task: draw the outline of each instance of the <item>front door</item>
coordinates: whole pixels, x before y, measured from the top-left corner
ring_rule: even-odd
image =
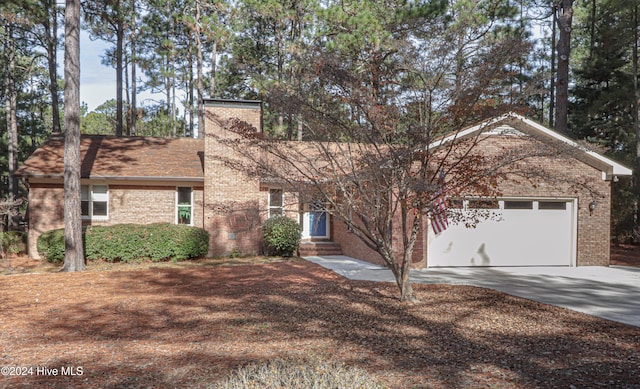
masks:
[[[302,237],[309,239],[328,239],[330,236],[330,229],[328,217],[326,212],[322,210],[322,206],[316,203],[306,205],[306,210],[303,214],[303,230]]]

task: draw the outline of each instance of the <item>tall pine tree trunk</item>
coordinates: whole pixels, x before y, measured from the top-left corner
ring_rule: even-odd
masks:
[[[11,200],[17,198],[17,179],[14,174],[17,168],[18,137],[17,132],[17,102],[18,100],[15,75],[16,75],[16,58],[15,43],[13,33],[13,28],[9,25],[6,29],[6,41],[5,52],[6,60],[5,95],[5,100],[7,133],[8,148],[7,146],[8,170],[8,194]],[[8,223],[10,228],[14,222],[10,216]]]
[[[555,128],[555,100],[556,96],[555,94],[556,72],[556,48],[557,26],[557,6],[554,4],[552,8],[552,33],[551,40],[550,77],[550,91],[549,114],[548,113],[549,127],[551,128]]]
[[[130,95],[129,73],[129,69],[128,64],[130,63],[130,59],[127,52],[125,51],[123,52],[124,56],[123,75],[124,87],[123,91],[126,104],[123,106],[127,108],[123,113],[123,120],[125,124],[124,128],[129,129],[131,128],[131,124],[130,120],[131,118],[130,111],[131,104]],[[128,135],[131,135],[129,131],[127,131]]]
[[[561,0],[557,10],[557,21],[559,32],[559,38],[557,46],[558,57],[557,70],[556,115],[555,126],[555,130],[566,135],[568,131],[568,95],[569,73],[569,67],[571,44],[571,35],[573,11],[573,0]]]
[[[188,128],[190,134],[193,135],[194,133],[194,116],[197,116],[197,107],[194,103],[194,84],[195,84],[193,68],[193,56],[191,52],[192,47],[188,47],[189,55],[187,55],[188,68],[187,72],[188,76],[187,99],[188,105],[188,109],[185,109],[185,117],[188,113],[189,117]]]
[[[50,0],[48,3],[48,9],[49,17],[44,19],[44,29],[45,35],[47,56],[49,79],[49,86],[51,98],[52,120],[52,133],[56,134],[61,132],[61,123],[60,119],[57,77],[57,59],[56,57],[58,41],[57,32],[57,6],[55,0]]]
[[[216,87],[217,53],[217,43],[214,39],[211,55],[211,75],[209,95],[212,98],[216,97],[215,96],[216,91]]]
[[[116,96],[116,136],[123,136],[123,61],[124,52],[123,49],[124,33],[124,29],[120,18],[119,17],[116,33],[116,83],[117,87]]]
[[[80,0],[66,0],[65,17],[65,61],[64,65],[65,81],[64,93],[65,109],[64,121],[65,127],[64,167],[64,189],[65,259],[62,271],[81,271],[85,269],[82,238],[80,168],[81,164],[80,155],[80,97],[79,93],[80,83],[80,49],[79,45],[80,29]]]
[[[638,223],[640,220],[640,209],[639,205],[640,201],[640,121],[640,88],[638,80],[639,74],[639,56],[638,52],[639,36],[638,30],[639,18],[639,6],[635,5],[632,10],[633,14],[632,37],[633,35],[632,62],[634,97],[633,112],[635,140],[635,167],[633,177],[633,186],[635,194],[634,205],[635,210],[634,221],[634,229],[638,232]]]
[[[131,34],[130,38],[131,52],[131,95],[130,118],[130,126],[129,131],[130,135],[135,136],[137,132],[136,127],[137,123],[137,82],[136,78],[137,76],[136,65],[137,60],[136,43],[137,38],[136,13],[135,4],[136,0],[131,0]]]
[[[632,34],[633,38],[632,59],[634,98],[633,110],[635,139],[636,143],[636,161],[640,162],[640,93],[638,80],[639,72],[638,43],[639,38],[638,29],[639,15],[638,17],[639,7],[637,4],[633,9],[633,23],[632,27],[633,29]]]
[[[196,40],[197,76],[197,101],[198,123],[198,138],[204,138],[204,116],[203,91],[204,87],[203,82],[203,54],[201,38],[201,30],[200,26],[201,22],[201,10],[200,1],[196,0],[196,21],[195,36]]]

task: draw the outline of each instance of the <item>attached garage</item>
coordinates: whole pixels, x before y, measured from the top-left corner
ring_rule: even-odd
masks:
[[[450,210],[452,220],[446,230],[437,235],[429,228],[428,267],[457,266],[570,266],[575,264],[576,240],[575,199],[549,199],[507,198],[495,200],[468,200],[458,202],[450,201],[453,206]]]

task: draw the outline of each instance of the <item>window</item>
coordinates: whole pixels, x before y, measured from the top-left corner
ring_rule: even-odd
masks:
[[[533,208],[533,201],[505,201],[504,204],[504,209],[513,209],[528,210],[532,210]]]
[[[176,224],[192,225],[193,215],[193,210],[192,187],[177,187],[176,194]]]
[[[82,218],[95,220],[98,219],[108,219],[108,185],[81,185],[81,212]]]
[[[447,205],[449,209],[463,209],[464,203],[465,202],[461,199],[457,198],[450,198],[449,200],[448,198],[448,203]]]
[[[468,204],[468,208],[473,209],[499,209],[499,202],[496,200],[469,200]]]
[[[540,201],[538,206],[540,210],[566,210],[567,201]]]
[[[284,215],[284,193],[282,189],[270,189],[269,192],[268,217]]]

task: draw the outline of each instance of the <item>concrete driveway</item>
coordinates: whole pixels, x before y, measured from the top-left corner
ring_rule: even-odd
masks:
[[[415,283],[470,285],[488,288],[539,302],[555,305],[606,319],[640,327],[640,268],[622,267],[516,267],[482,268],[437,268],[412,270],[410,279]],[[387,268],[344,256],[327,256],[323,257],[306,257],[305,259],[318,264],[350,279],[390,282],[394,281],[393,275]]]

